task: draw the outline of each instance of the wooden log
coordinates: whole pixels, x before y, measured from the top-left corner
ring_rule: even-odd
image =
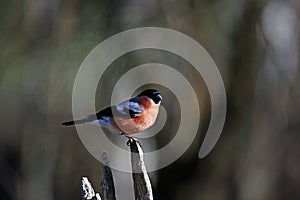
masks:
[[[98,193],[95,193],[93,188],[90,182],[89,182],[87,177],[82,177],[81,181],[82,191],[82,199],[85,200],[101,200],[101,198]]]
[[[129,147],[130,145],[131,155],[132,173],[134,189],[135,197],[136,200],[153,200],[153,196],[151,184],[149,177],[147,173],[143,158],[143,151],[140,145],[136,140],[130,139],[128,142]]]
[[[153,200],[153,196],[151,184],[149,177],[147,173],[143,158],[143,151],[140,145],[136,140],[130,139],[127,144],[130,146],[131,156],[132,174],[134,190],[136,200]],[[101,168],[102,174],[100,184],[100,192],[101,196],[95,192],[92,186],[87,177],[82,177],[81,184],[82,182],[82,200],[102,200],[116,200],[115,190],[113,178],[111,168],[109,167],[109,163],[108,158],[106,152],[103,152],[101,156]]]
[[[105,152],[103,152],[100,159],[101,159],[101,170],[102,174],[100,184],[100,194],[102,199],[105,200],[116,200],[115,189],[113,177],[111,169],[109,166],[109,162],[108,160],[107,153]]]

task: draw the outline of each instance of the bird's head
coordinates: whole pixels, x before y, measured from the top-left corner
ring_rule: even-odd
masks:
[[[151,99],[152,99],[155,104],[159,104],[161,102],[162,98],[162,97],[159,91],[158,91],[154,89],[149,89],[145,90],[138,95],[138,97],[142,96],[146,96]]]

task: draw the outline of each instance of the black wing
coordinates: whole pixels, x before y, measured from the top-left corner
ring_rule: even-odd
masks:
[[[128,117],[133,118],[139,116],[143,111],[143,110],[139,105],[138,101],[138,97],[128,100],[123,102],[115,106],[109,107],[106,108],[100,111],[96,114],[97,118],[99,119],[103,117]]]

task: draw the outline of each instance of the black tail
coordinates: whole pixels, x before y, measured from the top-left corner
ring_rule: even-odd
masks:
[[[67,121],[62,123],[62,125],[66,126],[70,126],[75,124],[76,123],[72,120],[73,121]]]
[[[63,122],[62,125],[67,126],[75,125],[75,123],[78,124],[82,124],[83,123],[92,121],[92,120],[88,118],[86,118],[77,120],[73,121],[75,120]]]

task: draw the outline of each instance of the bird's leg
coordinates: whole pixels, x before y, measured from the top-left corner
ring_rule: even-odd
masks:
[[[132,140],[136,142],[140,145],[141,145],[138,139],[137,139],[126,134],[122,132],[121,135],[122,135],[129,139],[126,144],[128,145],[126,146],[130,146],[131,139]]]

